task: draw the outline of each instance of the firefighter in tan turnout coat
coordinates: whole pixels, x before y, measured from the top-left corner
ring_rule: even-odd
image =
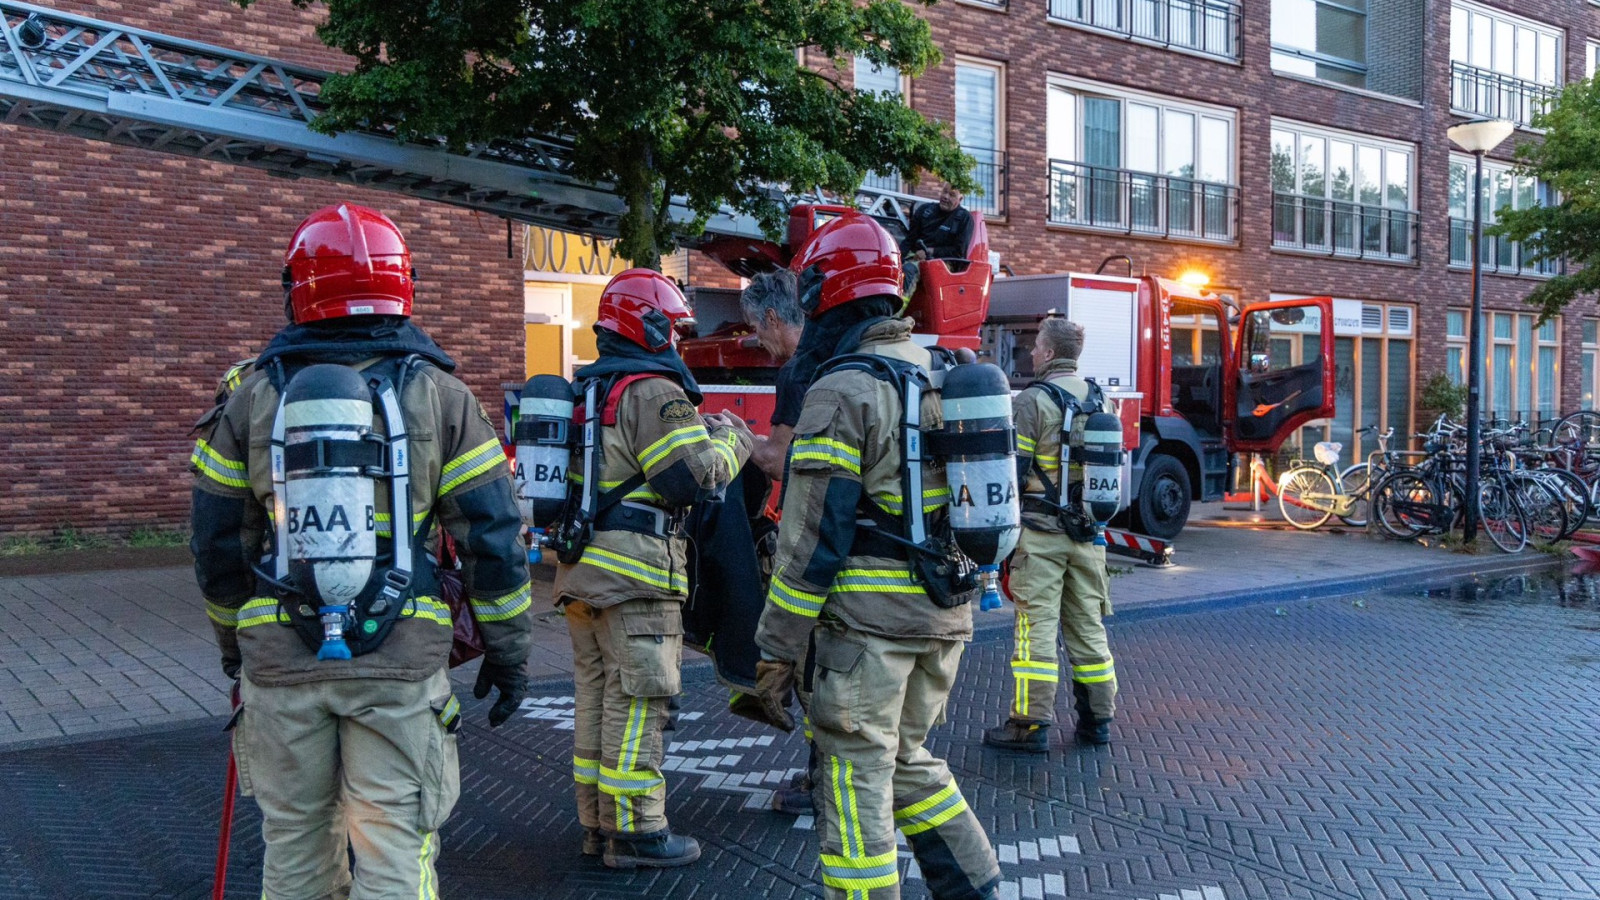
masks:
[[[675,323],[690,313],[677,285],[657,272],[635,268],[615,276],[602,294],[596,326],[599,360],[575,373],[578,401],[592,394],[597,408],[583,408],[580,417],[598,416],[599,484],[591,538],[562,557],[554,587],[556,602],[563,607],[573,645],[576,714],[573,764],[584,854],[599,855],[612,868],[678,866],[696,861],[701,851],[694,838],[672,834],[665,818],[662,733],[670,698],[679,692],[683,632],[681,607],[687,596],[687,543],[678,526],[683,508],[728,484],[749,456],[754,439],[743,421],[723,414],[700,416],[698,387],[676,352]],[[575,454],[570,474],[575,484],[595,476],[582,453]]]
[[[930,729],[942,721],[964,643],[972,634],[970,603],[942,608],[913,576],[906,552],[881,529],[862,527],[860,521],[895,523],[903,514],[942,516],[950,495],[941,468],[926,466],[921,497],[903,498],[900,388],[868,370],[874,365],[933,368],[934,355],[910,340],[911,320],[892,317],[900,305],[900,257],[889,235],[869,217],[849,212],[819,228],[790,266],[799,274],[801,302],[815,328],[837,335],[835,353],[866,355],[866,369],[825,365],[805,397],[790,452],[790,473],[772,581],[757,636],[764,658],[758,669],[759,690],[770,705],[779,709],[796,679],[810,717],[819,759],[815,777],[823,884],[826,897],[880,900],[900,895],[895,830],[904,832],[933,896],[940,899],[993,897],[1000,875],[994,851],[944,763],[922,746]],[[921,401],[924,427],[939,425],[938,399],[930,392]]]

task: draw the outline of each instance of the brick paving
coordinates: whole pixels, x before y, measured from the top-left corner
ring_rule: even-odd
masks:
[[[969,649],[945,724],[932,735],[998,849],[1007,900],[1206,900],[1415,898],[1419,900],[1576,900],[1600,895],[1600,724],[1593,715],[1600,671],[1600,580],[1527,572],[1459,578],[1425,589],[1409,584],[1350,595],[1134,616],[1112,629],[1123,692],[1112,745],[1080,749],[1058,734],[1045,757],[1002,753],[981,746],[979,733],[1005,713],[1008,642],[992,629]],[[723,691],[702,667],[690,674],[668,750],[669,816],[707,847],[701,863],[683,871],[618,873],[580,857],[570,797],[571,688],[552,682],[535,692],[512,723],[492,732],[482,724],[485,703],[466,703],[462,802],[443,832],[442,892],[453,898],[725,898],[818,896],[813,823],[765,811],[768,792],[804,764],[803,743],[725,714]],[[0,754],[0,898],[208,897],[226,741],[208,724]],[[240,803],[228,897],[259,896],[259,819],[248,801]],[[926,897],[920,872],[902,855],[906,898]]]

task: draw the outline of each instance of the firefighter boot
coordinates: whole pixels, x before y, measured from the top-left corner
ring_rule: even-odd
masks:
[[[792,815],[814,815],[816,811],[813,799],[813,784],[808,770],[797,775],[784,787],[778,789],[773,792],[772,807],[777,812]]]
[[[702,850],[696,839],[664,830],[651,835],[633,835],[609,838],[602,860],[607,867],[617,869],[677,867],[690,864],[698,860]]]
[[[606,840],[598,828],[584,828],[581,850],[582,855],[594,857],[602,855],[606,844]]]
[[[1003,725],[985,730],[982,740],[984,744],[1002,749],[1034,753],[1046,753],[1049,745],[1049,724],[1008,719]]]
[[[1077,722],[1075,730],[1075,737],[1080,744],[1103,745],[1110,743],[1109,729],[1111,718],[1097,718],[1091,710],[1088,686],[1075,681],[1072,685]]]

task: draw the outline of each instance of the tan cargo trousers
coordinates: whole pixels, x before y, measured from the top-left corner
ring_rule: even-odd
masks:
[[[681,604],[675,600],[631,600],[600,609],[576,600],[563,607],[574,651],[575,711],[574,774],[580,823],[586,828],[598,828],[607,835],[651,835],[668,829],[664,808],[666,789],[661,767],[664,758],[663,727],[668,717],[668,699],[679,692],[682,639]]]
[[[1014,651],[1012,661],[1015,689],[1010,717],[1022,721],[1049,723],[1055,722],[1055,700],[1060,675],[1056,639],[1058,629],[1064,637],[1071,666],[1076,701],[1086,697],[1087,708],[1096,720],[1109,720],[1114,714],[1117,684],[1103,616],[1111,613],[1105,548],[1075,541],[1063,534],[1024,529],[1011,562],[1010,587],[1016,607]]]
[[[443,668],[420,683],[383,679],[344,679],[281,687],[258,686],[246,679],[241,684],[243,713],[232,734],[242,793],[255,797],[263,814],[263,900],[409,900],[438,898],[435,862],[439,852],[438,832],[459,797],[459,775],[456,738],[445,726],[460,714]],[[353,884],[347,847],[355,852]]]
[[[821,815],[818,826],[825,897],[835,900],[892,900],[900,895],[895,830],[903,831],[935,900],[981,899],[998,884],[1000,873],[996,856],[984,830],[962,796],[945,762],[933,756],[923,745],[930,728],[944,721],[945,705],[956,676],[963,642],[943,639],[892,639],[866,634],[836,623],[817,627],[808,668],[809,694],[805,699],[819,761],[812,780]]]

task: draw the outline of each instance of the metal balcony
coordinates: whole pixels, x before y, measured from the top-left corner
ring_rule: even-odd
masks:
[[[1525,127],[1531,126],[1534,116],[1545,111],[1550,101],[1558,92],[1558,88],[1479,68],[1460,62],[1452,62],[1451,89],[1451,106],[1454,111],[1477,117],[1508,120]]]
[[[1484,234],[1482,238],[1481,261],[1484,273],[1548,277],[1565,273],[1565,260],[1535,260],[1532,251],[1517,242],[1495,235]],[[1471,255],[1472,221],[1469,219],[1450,217],[1450,266],[1468,268],[1472,265]],[[1485,222],[1485,227],[1492,223]]]
[[[1185,50],[1231,60],[1239,60],[1241,55],[1243,19],[1240,4],[1231,0],[1049,0],[1049,15],[1052,20],[1102,30],[1136,41]]]
[[[1049,224],[1110,230],[1133,235],[1229,244],[1238,242],[1239,190],[1237,186],[1052,159],[1048,166]]]
[[[1273,247],[1350,258],[1411,261],[1416,259],[1419,236],[1419,215],[1416,211],[1280,192],[1274,194],[1273,221]]]

